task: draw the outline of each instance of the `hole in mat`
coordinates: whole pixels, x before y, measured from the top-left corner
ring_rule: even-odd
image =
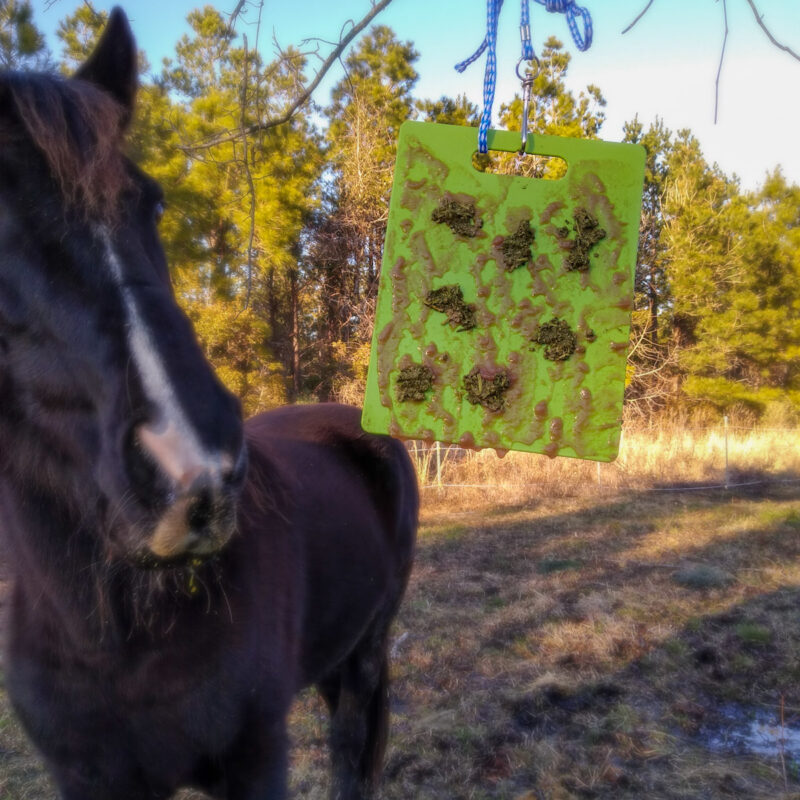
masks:
[[[477,171],[485,173],[519,176],[547,180],[558,180],[564,177],[568,166],[566,161],[558,156],[552,156],[513,152],[495,151],[491,150],[483,155],[476,150],[472,156],[472,166]]]

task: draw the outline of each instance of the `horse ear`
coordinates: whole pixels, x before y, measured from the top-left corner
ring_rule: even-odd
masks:
[[[137,50],[134,37],[125,13],[118,6],[111,11],[107,25],[96,47],[85,63],[79,68],[73,77],[90,82],[111,94],[126,109],[125,124],[131,119],[138,80]]]

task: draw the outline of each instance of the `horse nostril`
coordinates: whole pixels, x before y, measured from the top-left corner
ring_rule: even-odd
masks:
[[[204,529],[213,521],[214,511],[214,501],[210,489],[202,489],[188,507],[187,512],[187,521],[190,529],[196,531]]]

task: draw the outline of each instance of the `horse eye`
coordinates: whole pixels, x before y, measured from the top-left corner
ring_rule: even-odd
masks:
[[[165,211],[165,203],[162,201],[157,203],[154,209],[154,217],[156,224],[160,223]]]

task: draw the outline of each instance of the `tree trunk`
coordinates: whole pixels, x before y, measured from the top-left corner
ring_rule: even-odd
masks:
[[[296,401],[300,393],[300,365],[299,296],[298,275],[297,270],[293,269],[289,271],[290,289],[291,315],[291,367],[292,389],[292,400]]]

